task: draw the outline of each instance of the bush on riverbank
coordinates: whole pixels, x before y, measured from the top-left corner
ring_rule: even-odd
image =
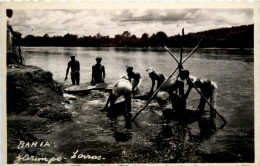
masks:
[[[80,37],[74,34],[67,34],[63,36],[50,36],[47,34],[40,36],[28,35],[21,39],[21,46],[49,46],[72,47],[76,46],[83,47],[138,47],[145,48],[154,47],[154,48],[167,46],[170,47],[178,48],[182,46],[190,48],[194,48],[203,35],[205,37],[199,47],[206,48],[210,47],[231,48],[254,48],[254,25],[252,24],[250,25],[244,25],[232,27],[215,29],[195,33],[191,33],[185,34],[183,38],[181,35],[169,36],[164,32],[160,31],[156,33],[150,34],[144,33],[140,38],[130,32],[126,30],[121,34],[117,34],[113,37],[107,36],[103,36],[99,33],[94,36],[84,36]]]

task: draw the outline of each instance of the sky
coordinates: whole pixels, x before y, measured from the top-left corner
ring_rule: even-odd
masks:
[[[75,10],[60,10],[48,9],[42,10],[30,9],[28,10],[14,10],[13,15],[11,19],[14,30],[22,33],[24,37],[29,34],[37,36],[42,36],[45,34],[52,36],[58,35],[62,36],[68,33],[80,36],[93,36],[99,33],[103,36],[108,36],[113,37],[117,34],[121,34],[125,31],[129,31],[131,34],[135,34],[137,37],[141,37],[143,33],[148,33],[150,36],[154,33],[161,31],[165,32],[169,36],[173,36],[181,33],[181,29],[185,28],[185,34],[192,32],[196,32],[219,28],[253,24],[253,10],[249,9],[114,9],[116,10],[108,9],[97,9]]]

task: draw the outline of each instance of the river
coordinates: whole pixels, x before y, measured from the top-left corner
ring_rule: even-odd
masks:
[[[70,163],[184,163],[204,162],[208,163],[245,162],[254,162],[254,60],[253,49],[231,49],[210,48],[206,49],[198,49],[183,66],[193,75],[202,78],[207,78],[217,83],[218,87],[217,104],[216,109],[228,122],[224,129],[219,128],[223,122],[217,117],[215,121],[203,120],[187,123],[176,121],[165,123],[162,117],[162,113],[157,103],[154,101],[137,117],[136,122],[129,125],[124,116],[111,117],[99,111],[104,105],[109,94],[102,92],[94,91],[87,95],[80,95],[71,110],[74,115],[73,121],[67,122],[58,122],[53,125],[51,134],[44,134],[40,136],[45,140],[51,140],[55,145],[57,152],[61,153],[68,158],[75,152],[91,155],[100,155],[104,158],[100,160],[79,159],[71,158],[66,161]],[[124,66],[133,66],[135,71],[140,72],[144,78],[141,86],[142,92],[148,92],[152,83],[146,71],[149,67],[168,76],[177,66],[176,62],[164,49],[118,48],[49,47],[22,47],[26,65],[34,65],[53,73],[53,79],[67,86],[71,84],[70,80],[64,81],[67,64],[69,62],[71,53],[76,54],[76,58],[80,63],[80,82],[91,82],[91,66],[95,64],[95,59],[98,55],[103,58],[102,62],[106,70],[106,82],[112,84],[126,74]],[[190,94],[187,104],[190,109],[196,109],[200,98],[194,89]],[[146,101],[133,100],[132,111],[133,115],[144,105]],[[173,48],[172,52],[179,58],[180,49]],[[184,49],[184,59],[192,49]]]

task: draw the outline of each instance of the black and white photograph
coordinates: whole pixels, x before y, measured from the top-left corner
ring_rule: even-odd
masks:
[[[50,5],[46,7],[16,7],[6,4],[2,9],[2,22],[5,45],[5,55],[2,55],[2,63],[6,68],[4,94],[5,101],[3,110],[5,139],[4,164],[59,164],[157,164],[192,164],[206,163],[210,164],[237,163],[252,164],[256,163],[255,118],[255,108],[254,45],[254,16],[256,8],[251,4],[238,7],[216,5],[196,7],[188,4],[178,8],[171,3],[167,6],[138,4],[119,3],[113,9],[113,4],[102,2],[95,7],[73,7],[56,4],[55,8]]]

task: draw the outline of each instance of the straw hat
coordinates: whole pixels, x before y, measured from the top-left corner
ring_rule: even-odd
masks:
[[[149,68],[146,70],[149,74],[154,72],[153,68]]]

